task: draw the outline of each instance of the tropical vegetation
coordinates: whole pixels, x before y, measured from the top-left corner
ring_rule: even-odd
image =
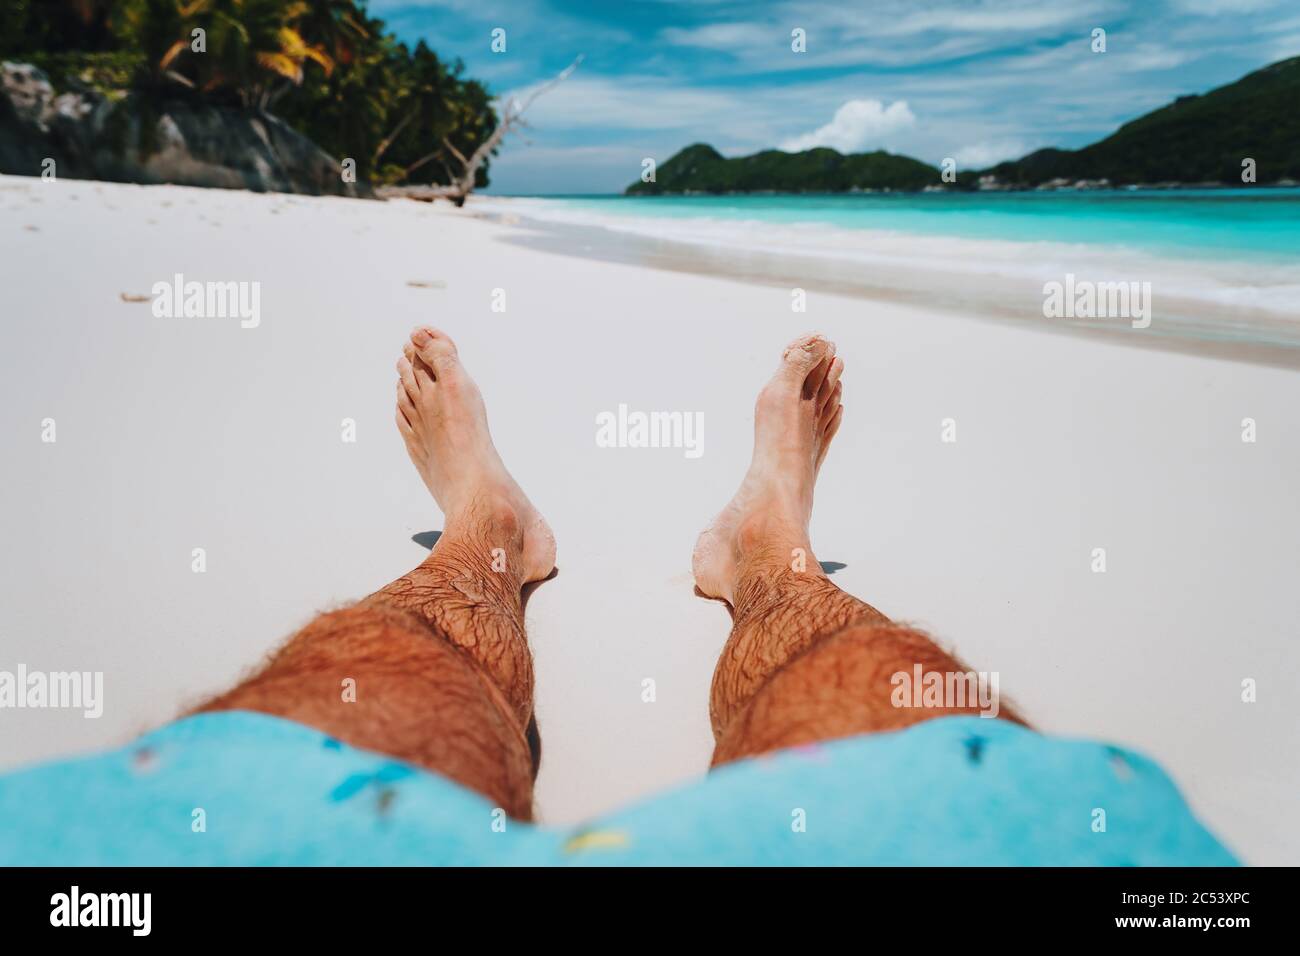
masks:
[[[448,185],[464,170],[460,157],[468,157],[491,136],[498,123],[486,85],[465,75],[463,62],[442,60],[423,40],[410,47],[399,40],[357,0],[5,0],[0,5],[0,58],[34,63],[48,74],[57,90],[93,88],[114,98],[129,94],[160,105],[171,99],[186,99],[243,110],[272,112],[335,156],[355,159],[357,177],[383,183]],[[487,162],[478,167],[476,187],[487,185]]]

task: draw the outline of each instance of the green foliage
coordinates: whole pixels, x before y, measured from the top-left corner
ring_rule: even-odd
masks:
[[[1184,96],[1169,105],[1129,122],[1107,138],[1078,151],[1047,149],[992,168],[989,172],[1010,183],[1032,186],[1057,178],[1070,180],[1107,178],[1115,185],[1169,182],[1241,184],[1242,159],[1255,158],[1259,183],[1274,182],[1282,178],[1300,179],[1300,56],[1260,69],[1235,82],[1198,96]]]
[[[74,89],[89,89],[111,96],[120,96],[144,67],[145,57],[137,51],[120,50],[104,52],[85,52],[35,53],[24,55],[23,59],[44,71],[57,90]]]
[[[36,52],[53,54],[73,52],[93,53],[116,49],[109,23],[112,8],[117,5],[116,0],[3,0],[0,4],[0,57],[10,59]]]
[[[135,51],[139,57],[139,63],[130,83],[154,94],[164,94],[168,84],[164,62],[178,42],[182,42],[187,25],[177,0],[135,0],[120,4],[112,19],[113,32],[125,48]]]
[[[0,4],[0,56],[32,62],[46,71],[57,88],[80,85],[111,93],[129,89],[155,106],[171,98],[190,98],[216,105],[272,111],[336,157],[355,159],[359,176],[386,182],[446,184],[461,167],[454,154],[470,155],[494,131],[497,121],[489,91],[482,83],[464,76],[461,62],[445,63],[421,41],[412,50],[388,33],[382,20],[371,18],[358,0],[3,0]],[[478,186],[487,185],[486,162],[478,175]]]
[[[448,183],[461,166],[443,140],[467,157],[495,130],[497,119],[491,107],[491,95],[480,82],[464,78],[462,63],[446,64],[421,41],[412,51],[390,37],[381,37],[380,42],[363,44],[324,81],[277,105],[277,113],[317,142],[333,144],[335,153],[356,159],[359,174],[383,183]],[[378,36],[379,21],[367,21],[367,33]],[[487,184],[481,175],[478,186]]]
[[[630,195],[693,192],[721,193],[734,192],[842,192],[854,190],[917,190],[940,182],[939,170],[918,160],[881,151],[846,156],[830,148],[818,148],[796,153],[768,150],[747,156],[728,159],[706,144],[695,144],[684,149],[657,168],[655,183],[637,182],[625,191]]]

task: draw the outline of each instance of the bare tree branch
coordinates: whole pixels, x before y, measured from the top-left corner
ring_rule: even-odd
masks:
[[[525,111],[542,95],[570,76],[585,58],[581,53],[572,63],[553,78],[532,90],[521,102],[513,98],[501,105],[501,114],[496,128],[467,158],[444,136],[441,141],[463,167],[459,176],[450,175],[451,183],[444,187],[405,187],[400,190],[381,190],[380,194],[400,195],[429,200],[436,198],[449,198],[460,206],[474,188],[478,170],[492,152],[496,150],[507,134],[515,129],[529,127],[522,118]],[[439,149],[408,169],[407,173],[440,154]]]
[[[416,170],[434,159],[439,157],[441,153],[441,148],[426,155],[404,169],[403,174],[403,178],[407,177]],[[449,169],[447,169],[449,178],[453,178]],[[446,165],[444,161],[444,169]]]
[[[539,96],[553,88],[566,79],[575,71],[584,58],[584,54],[579,54],[572,63],[552,79],[533,90],[522,104],[517,104],[514,113],[514,119],[518,119],[531,105]]]
[[[459,160],[462,165],[466,165],[469,161],[464,156],[450,141],[446,136],[442,136],[442,141],[445,147]]]
[[[404,117],[390,133],[387,137],[383,139],[377,147],[372,157],[371,164],[372,169],[377,166],[381,157],[397,138],[407,125],[418,116],[419,110],[418,105]]]

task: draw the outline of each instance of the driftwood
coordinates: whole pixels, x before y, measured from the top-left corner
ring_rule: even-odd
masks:
[[[431,202],[439,199],[460,200],[459,204],[463,204],[464,195],[461,191],[459,186],[447,185],[408,185],[404,186],[379,186],[375,188],[375,194],[382,199],[404,198],[420,201]]]
[[[378,187],[375,191],[381,198],[406,198],[430,202],[440,199],[447,199],[460,206],[473,190],[478,170],[511,130],[526,127],[523,116],[526,111],[539,96],[553,88],[574,72],[584,57],[580,54],[572,63],[551,80],[539,86],[521,101],[513,98],[502,104],[499,121],[494,131],[469,157],[465,156],[444,136],[440,147],[427,155],[409,169],[407,173],[438,157],[447,171],[452,172],[443,154],[444,149],[460,164],[460,174],[452,174],[450,185],[398,186]]]

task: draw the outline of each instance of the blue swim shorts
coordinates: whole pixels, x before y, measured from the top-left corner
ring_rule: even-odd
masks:
[[[793,749],[721,767],[698,781],[577,827],[534,825],[511,820],[484,798],[436,774],[341,742],[307,726],[253,712],[219,712],[186,717],[113,752],[33,767],[0,777],[0,865],[1058,865],[1231,865],[1237,861],[1192,815],[1173,783],[1152,760],[1112,745],[1042,735],[1006,721],[973,717],[938,718],[904,729]]]

